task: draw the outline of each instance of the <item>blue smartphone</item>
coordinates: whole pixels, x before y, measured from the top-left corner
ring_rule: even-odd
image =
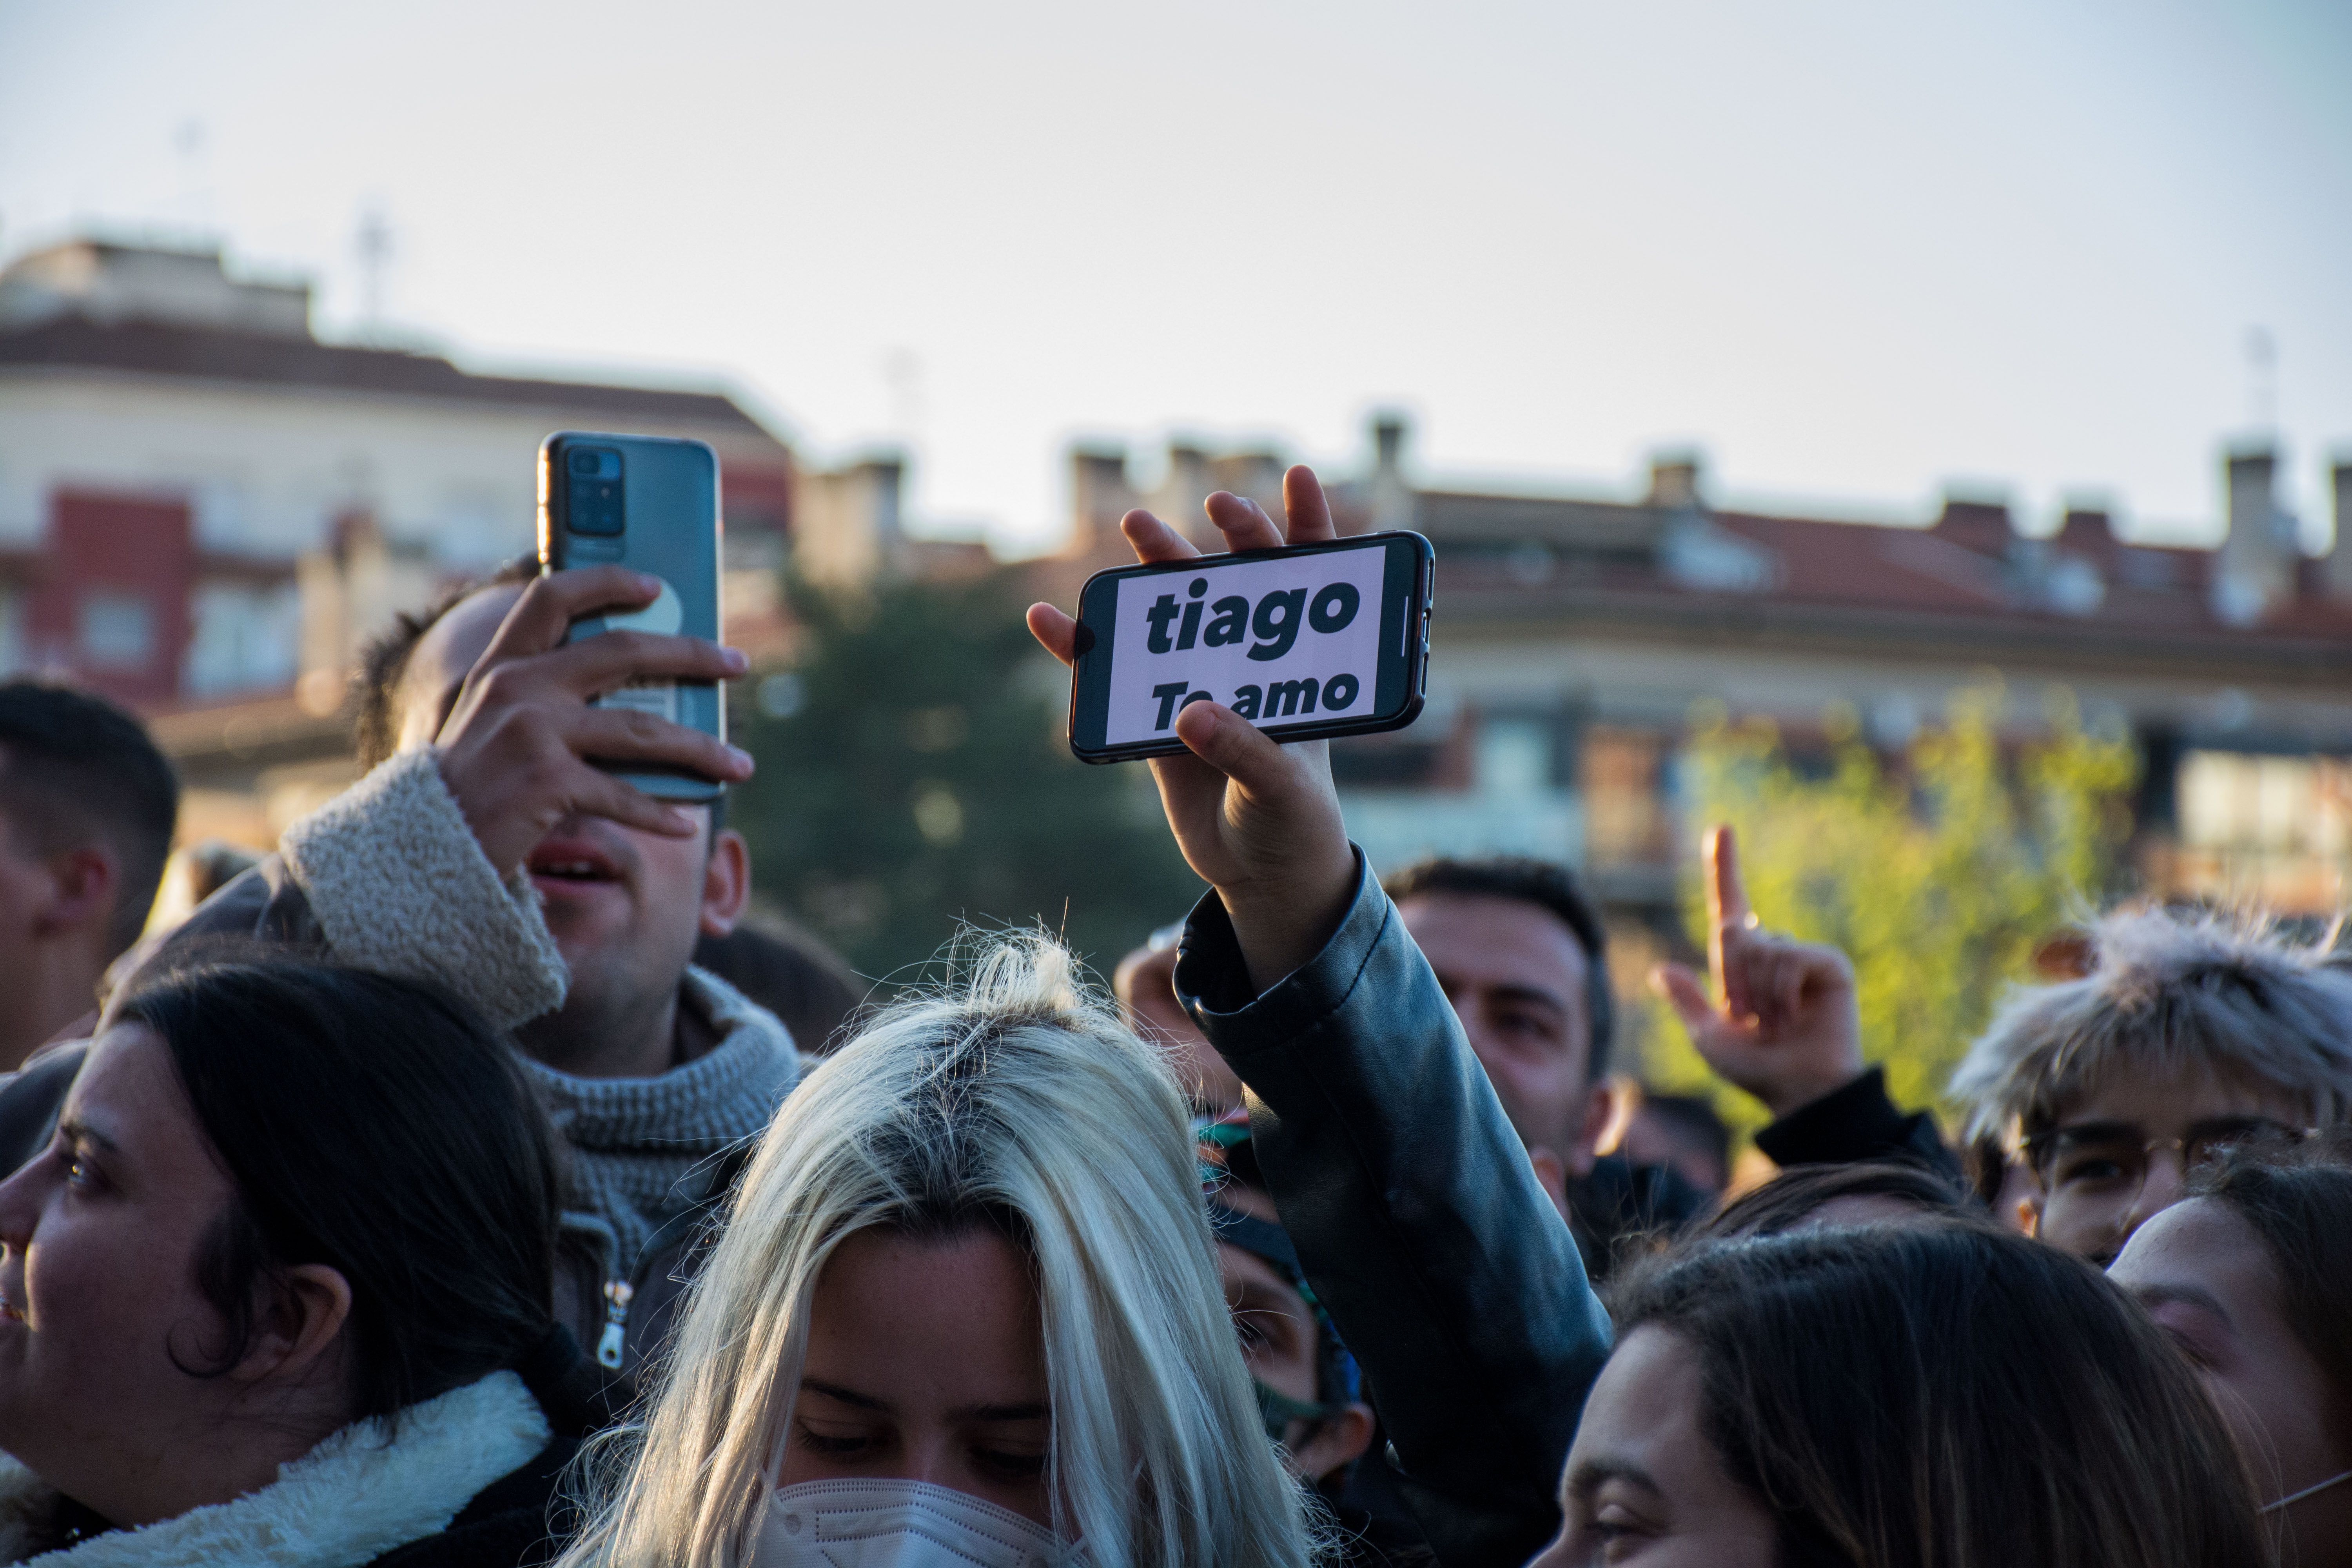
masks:
[[[659,578],[663,588],[655,602],[635,612],[584,617],[574,623],[566,641],[623,629],[688,635],[722,642],[720,588],[721,531],[719,467],[714,451],[699,441],[628,435],[565,431],[546,437],[539,454],[538,535],[542,572],[604,563],[621,564]],[[592,705],[644,711],[726,739],[724,696],[716,682],[663,681],[631,684],[594,699]],[[722,793],[723,785],[700,774],[631,764],[610,770],[647,795],[685,802],[710,802]]]

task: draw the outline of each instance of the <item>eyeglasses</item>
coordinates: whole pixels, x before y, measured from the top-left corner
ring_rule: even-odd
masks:
[[[2311,1136],[2314,1130],[2293,1127],[2265,1117],[2219,1118],[2193,1125],[2183,1137],[2147,1138],[2142,1128],[2125,1123],[2099,1123],[2052,1130],[2025,1142],[2026,1160],[2046,1194],[2132,1199],[2144,1188],[2152,1157],[2160,1150],[2178,1151],[2184,1172],[2193,1172],[2214,1163],[2234,1149],[2251,1144],[2289,1147]]]

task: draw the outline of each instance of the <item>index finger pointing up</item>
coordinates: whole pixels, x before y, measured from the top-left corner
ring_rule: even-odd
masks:
[[[1718,930],[1727,925],[1744,926],[1750,922],[1751,911],[1739,871],[1734,830],[1727,825],[1719,825],[1710,832],[1706,846],[1710,923]]]

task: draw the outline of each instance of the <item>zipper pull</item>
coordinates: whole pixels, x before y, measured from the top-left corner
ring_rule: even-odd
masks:
[[[604,1289],[607,1303],[607,1322],[601,1334],[596,1350],[596,1359],[600,1364],[609,1369],[618,1370],[624,1363],[624,1345],[629,1303],[634,1293],[633,1287],[625,1279],[615,1279],[607,1282]]]

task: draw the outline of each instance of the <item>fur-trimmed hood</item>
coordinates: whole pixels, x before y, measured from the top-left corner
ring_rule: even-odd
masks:
[[[278,1471],[277,1481],[252,1493],[137,1529],[100,1534],[60,1547],[50,1529],[58,1496],[24,1466],[0,1455],[0,1563],[39,1563],[44,1568],[218,1568],[229,1564],[270,1568],[359,1568],[396,1548],[442,1532],[479,1492],[533,1460],[551,1441],[551,1426],[518,1375],[505,1370],[404,1410],[389,1432],[383,1417],[345,1426]]]

